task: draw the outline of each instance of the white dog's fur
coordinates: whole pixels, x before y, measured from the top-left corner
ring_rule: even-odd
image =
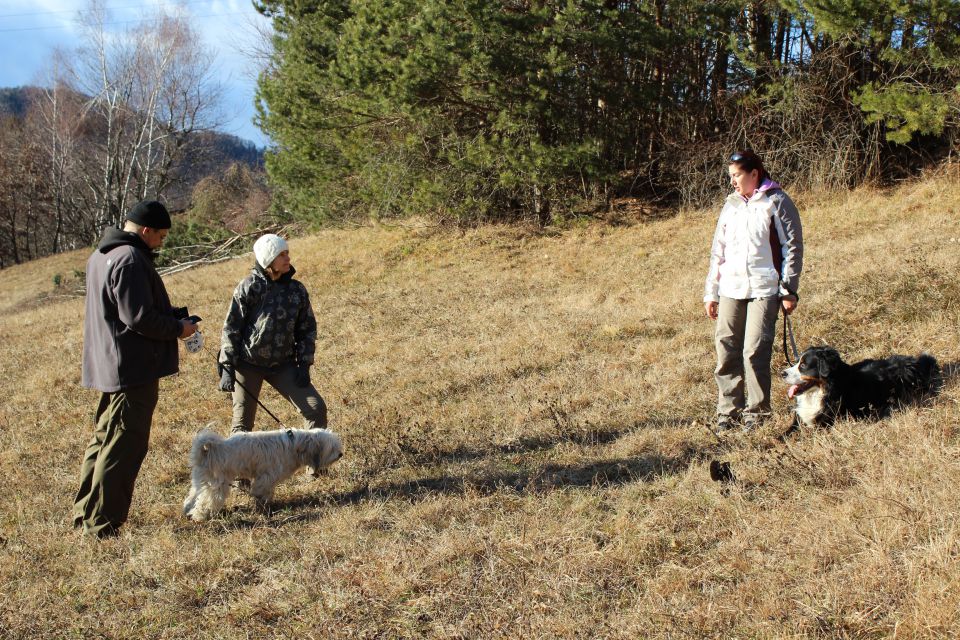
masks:
[[[259,508],[264,508],[272,499],[275,486],[303,467],[312,467],[314,477],[342,457],[342,445],[338,435],[326,429],[298,429],[237,433],[226,438],[205,428],[194,439],[190,455],[192,487],[183,505],[183,514],[194,520],[206,520],[222,509],[229,494],[232,481],[239,479],[250,480],[250,493],[255,499]]]

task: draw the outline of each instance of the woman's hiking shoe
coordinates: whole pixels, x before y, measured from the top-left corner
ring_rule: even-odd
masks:
[[[729,416],[724,415],[720,415],[717,419],[717,431],[722,433],[733,429],[737,426],[737,422]]]

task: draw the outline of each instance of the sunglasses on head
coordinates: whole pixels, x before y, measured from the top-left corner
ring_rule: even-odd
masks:
[[[738,152],[733,154],[729,157],[729,162],[734,163],[739,163],[747,160],[747,156],[742,153]]]

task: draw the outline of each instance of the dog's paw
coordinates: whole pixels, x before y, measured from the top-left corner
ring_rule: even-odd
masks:
[[[194,509],[185,514],[189,519],[195,522],[201,522],[209,519],[210,514],[202,510]]]

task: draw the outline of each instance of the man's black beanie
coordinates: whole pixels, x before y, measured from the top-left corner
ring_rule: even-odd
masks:
[[[168,212],[165,206],[161,203],[157,201],[142,201],[133,206],[126,215],[126,219],[142,226],[154,229],[167,229],[171,228],[171,220]]]

